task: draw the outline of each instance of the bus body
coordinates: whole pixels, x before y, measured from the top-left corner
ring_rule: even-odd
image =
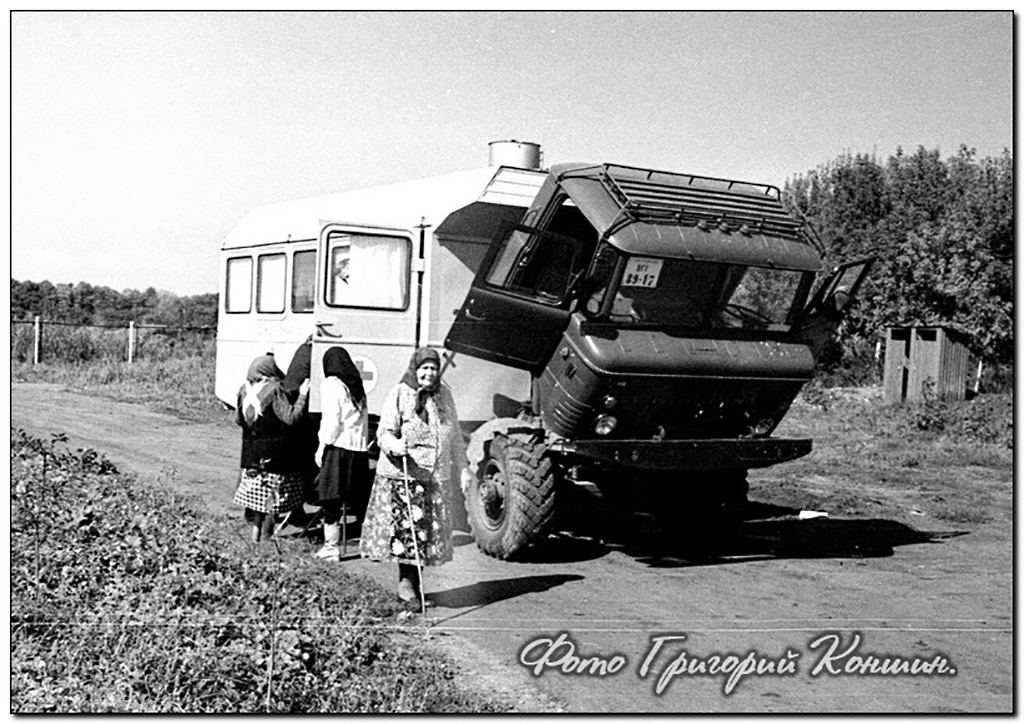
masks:
[[[313,336],[311,412],[319,413],[323,353],[332,346],[342,345],[361,369],[372,415],[377,415],[387,391],[400,380],[414,348],[426,345],[440,350],[491,241],[506,223],[517,223],[534,198],[547,174],[529,169],[499,166],[258,207],[249,213],[225,238],[220,257],[220,291],[215,390],[219,400],[232,407],[251,361],[258,355],[272,353],[285,371],[295,351],[308,337]],[[530,399],[530,373],[466,356],[445,355],[444,380],[456,391],[460,418],[469,429],[491,418],[506,401]]]

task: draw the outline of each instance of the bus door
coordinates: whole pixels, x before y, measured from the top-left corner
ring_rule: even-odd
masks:
[[[362,373],[371,413],[378,414],[384,394],[401,378],[416,343],[418,302],[411,276],[418,243],[408,230],[371,228],[329,223],[322,230],[319,243],[318,273],[314,317],[310,411],[320,412],[319,388],[323,378],[322,357],[331,346],[343,346]]]

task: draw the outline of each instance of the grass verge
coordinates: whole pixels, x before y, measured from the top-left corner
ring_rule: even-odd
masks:
[[[62,435],[45,442],[18,430],[11,433],[11,712],[16,713],[329,713],[482,713],[506,711],[507,706],[457,686],[454,665],[427,644],[419,627],[397,625],[392,597],[371,581],[268,545],[255,550],[175,495],[138,484],[93,450],[68,451]]]
[[[12,380],[19,382],[44,382],[62,385],[72,390],[120,401],[142,404],[156,411],[171,414],[188,421],[207,422],[223,417],[226,413],[214,393],[215,363],[214,355],[195,355],[155,360],[143,359],[129,364],[123,361],[109,360],[80,363],[46,362],[36,365],[12,362]]]

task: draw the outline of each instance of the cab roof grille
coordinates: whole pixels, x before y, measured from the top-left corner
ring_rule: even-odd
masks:
[[[580,169],[566,174],[578,177],[584,175],[600,180],[612,198],[619,204],[621,217],[608,231],[608,235],[630,223],[668,224],[712,229],[724,227],[728,230],[802,241],[808,241],[800,232],[806,230],[804,224],[790,216],[781,203],[781,193],[777,187],[695,175],[671,173],[610,164],[596,168]]]

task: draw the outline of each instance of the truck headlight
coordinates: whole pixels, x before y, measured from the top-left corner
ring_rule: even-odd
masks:
[[[603,414],[598,417],[595,422],[594,427],[596,434],[603,436],[610,434],[617,427],[617,419],[611,415]]]

